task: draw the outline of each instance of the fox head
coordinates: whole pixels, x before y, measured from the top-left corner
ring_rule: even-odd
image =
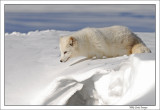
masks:
[[[77,41],[74,37],[70,36],[71,37],[61,37],[60,39],[59,48],[60,46],[61,57],[60,62],[65,62],[71,58],[74,57],[77,50]]]

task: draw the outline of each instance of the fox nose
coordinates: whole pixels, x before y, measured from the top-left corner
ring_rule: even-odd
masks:
[[[62,62],[62,60],[59,61]]]

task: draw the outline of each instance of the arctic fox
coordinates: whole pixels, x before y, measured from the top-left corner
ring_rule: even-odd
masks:
[[[128,55],[136,53],[149,53],[151,52],[149,48],[146,47],[146,46],[140,38],[139,38],[132,32],[126,27],[122,26],[110,26],[112,27],[96,28],[85,28],[72,34],[72,35],[65,36],[60,38],[60,45],[61,57],[60,62],[66,62],[68,59],[79,56],[85,56],[88,58],[96,57],[97,58],[103,58],[104,56],[108,58],[111,57],[121,56],[124,55]]]

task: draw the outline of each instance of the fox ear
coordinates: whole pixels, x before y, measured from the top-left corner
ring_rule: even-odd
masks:
[[[76,40],[75,38],[71,36],[69,39],[70,46],[73,46],[75,44]]]

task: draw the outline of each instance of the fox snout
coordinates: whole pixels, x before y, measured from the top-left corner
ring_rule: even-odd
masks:
[[[71,58],[69,57],[65,59],[61,59],[60,62],[65,62],[69,60]]]
[[[64,60],[60,59],[60,62],[66,62]]]

